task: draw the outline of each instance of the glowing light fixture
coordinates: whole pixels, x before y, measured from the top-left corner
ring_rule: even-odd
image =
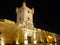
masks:
[[[52,36],[48,36],[48,38],[52,39]]]
[[[52,45],[54,44],[49,44]]]
[[[4,43],[4,39],[2,37],[1,39],[1,45],[6,45]]]
[[[28,40],[24,40],[24,44],[28,44]]]
[[[18,39],[19,41],[19,33],[16,40],[16,44],[19,44]]]
[[[16,44],[19,44],[18,40],[16,40]]]
[[[38,41],[34,40],[34,44],[37,44],[37,42]]]

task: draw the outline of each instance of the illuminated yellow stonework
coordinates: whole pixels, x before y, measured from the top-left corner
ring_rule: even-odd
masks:
[[[31,9],[27,7],[25,2],[24,2],[22,7],[20,8],[16,8],[17,18],[17,22],[16,23],[13,21],[5,19],[0,20],[0,44],[4,45],[8,43],[12,44],[14,42],[17,44],[26,43],[24,44],[32,43],[37,44],[35,43],[44,42],[57,42],[55,41],[60,40],[59,36],[60,38],[60,36],[54,33],[49,32],[41,29],[35,28],[33,24],[33,20],[34,8]]]

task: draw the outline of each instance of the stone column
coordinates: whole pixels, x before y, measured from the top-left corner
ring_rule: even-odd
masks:
[[[27,35],[27,31],[25,31],[24,36],[24,44],[28,44]]]
[[[31,40],[32,44],[34,40],[34,32],[32,32]]]
[[[41,32],[42,32],[40,29],[40,39],[42,43],[43,41]]]
[[[38,43],[37,42],[36,35],[36,30],[34,30],[34,44]]]

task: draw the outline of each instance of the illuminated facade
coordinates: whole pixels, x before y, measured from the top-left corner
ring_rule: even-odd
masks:
[[[27,7],[25,2],[23,2],[23,4],[21,8],[16,8],[17,18],[17,23],[16,23],[13,21],[12,21],[5,19],[0,21],[0,44],[4,45],[8,43],[10,43],[10,44],[14,42],[17,44],[21,44],[22,43],[26,44],[31,43],[35,43],[33,44],[44,42],[56,42],[56,38],[57,40],[56,35],[56,34],[50,32],[40,29],[35,28],[33,24],[33,20],[34,8],[31,9]]]

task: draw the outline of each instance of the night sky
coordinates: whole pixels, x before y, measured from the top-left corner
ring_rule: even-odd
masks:
[[[35,12],[33,16],[34,18],[32,19],[34,19],[33,23],[34,21],[34,26],[37,28],[45,29],[47,31],[53,32],[59,34],[60,34],[60,30],[59,32],[60,28],[60,19],[59,21],[60,17],[60,16],[56,15],[56,0],[48,0],[50,1],[46,0],[26,0],[26,3],[29,8],[32,8],[32,6],[35,10]],[[22,5],[23,0],[0,0],[0,19],[7,19],[12,20],[16,22],[16,11],[15,13],[16,7],[21,7]]]

